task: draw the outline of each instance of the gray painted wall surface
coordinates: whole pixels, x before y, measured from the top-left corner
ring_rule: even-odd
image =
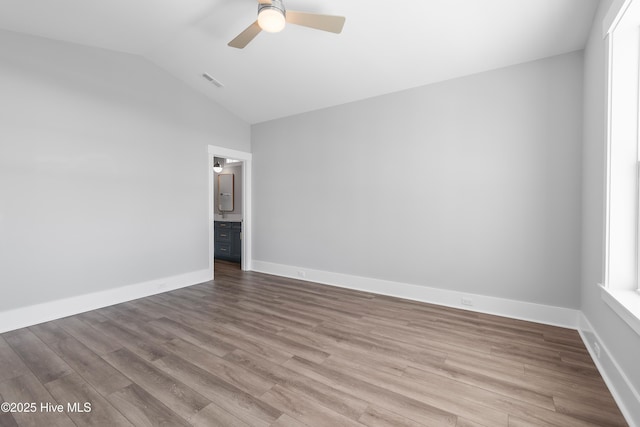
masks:
[[[0,219],[0,281],[2,292],[0,311],[71,296],[79,295],[208,268],[208,177],[207,146],[211,144],[250,151],[250,129],[248,125],[147,61],[135,56],[0,31]]]
[[[604,218],[606,123],[607,100],[606,95],[606,66],[607,62],[605,41],[602,36],[602,20],[610,5],[611,0],[601,2],[585,51],[584,78],[584,125],[583,176],[582,272],[581,307],[583,312],[626,377],[640,391],[640,338],[601,298],[598,283],[602,282],[604,248],[603,244]],[[640,426],[640,402],[630,394],[622,394],[626,407],[633,412],[635,423]],[[608,360],[604,360],[606,372],[618,384],[623,384],[623,380],[614,366],[610,365]],[[593,337],[589,334],[589,341],[593,344]]]
[[[254,165],[254,259],[264,261],[572,308],[579,306],[581,175],[582,52],[577,52],[251,126]]]

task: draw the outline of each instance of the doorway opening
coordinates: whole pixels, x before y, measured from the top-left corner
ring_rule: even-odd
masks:
[[[226,269],[233,267],[233,263],[239,261],[240,269],[246,271],[251,269],[251,153],[215,146],[208,146],[209,179],[209,201],[208,205],[209,215],[209,268],[212,279],[215,278],[216,263]]]

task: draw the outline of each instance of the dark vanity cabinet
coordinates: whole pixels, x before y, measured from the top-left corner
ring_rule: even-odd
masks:
[[[241,262],[241,239],[242,223],[240,222],[226,221],[214,221],[215,258],[235,262]]]

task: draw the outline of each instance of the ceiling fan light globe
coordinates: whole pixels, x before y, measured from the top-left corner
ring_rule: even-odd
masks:
[[[258,17],[258,23],[261,29],[266,32],[276,33],[281,31],[284,29],[286,22],[283,12],[276,8],[267,7],[260,10]]]

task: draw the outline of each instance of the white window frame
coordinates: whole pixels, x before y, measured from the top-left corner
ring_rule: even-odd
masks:
[[[637,144],[638,150],[636,164],[636,201],[635,205],[636,209],[635,216],[636,214],[636,235],[635,233],[636,241],[636,275],[635,292],[640,296],[640,127],[638,129],[638,137]],[[638,97],[640,102],[640,69],[639,72],[639,84]],[[638,119],[638,124],[640,125],[640,114]],[[638,107],[640,113],[640,103]],[[640,58],[640,51],[639,56]]]
[[[605,241],[605,250],[602,286],[602,299],[640,335],[640,294],[639,289],[640,265],[638,245],[640,238],[640,199],[638,143],[638,131],[640,119],[640,0],[615,1],[604,23],[604,36],[607,40],[608,52],[608,87],[606,172]]]

